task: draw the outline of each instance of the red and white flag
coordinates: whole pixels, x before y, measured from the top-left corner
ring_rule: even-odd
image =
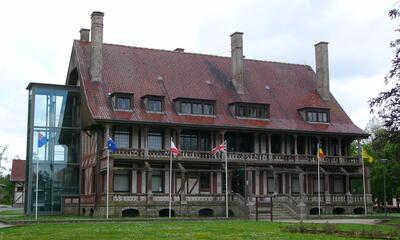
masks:
[[[176,147],[173,141],[171,139],[171,146],[170,150],[172,154],[176,156],[180,154],[180,150]]]
[[[225,140],[222,144],[218,145],[211,150],[211,153],[215,155],[216,154],[220,152],[226,151],[227,149],[227,144]]]

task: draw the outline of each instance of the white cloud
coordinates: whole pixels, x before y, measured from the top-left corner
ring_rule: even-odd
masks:
[[[370,110],[368,102],[371,98],[376,97],[378,93],[389,89],[390,85],[386,86],[383,80],[388,71],[384,71],[372,76],[362,76],[339,78],[333,78],[331,81],[331,91],[335,97],[352,120],[355,124],[364,129],[369,120],[374,116],[370,114]]]
[[[83,27],[90,28],[90,13],[95,10],[105,11],[104,34],[104,42],[167,49],[182,47],[188,51],[222,55],[230,55],[229,34],[235,31],[244,31],[244,49],[246,57],[266,60],[304,63],[314,66],[314,55],[313,44],[321,40],[330,41],[330,55],[332,90],[338,100],[353,119],[360,127],[364,127],[369,111],[366,101],[377,93],[393,53],[388,47],[388,43],[396,36],[393,30],[395,22],[388,19],[387,12],[394,4],[390,1],[360,0],[356,1],[338,0],[325,1],[307,0],[275,0],[233,1],[225,0],[181,1],[177,0],[161,1],[118,1],[96,0],[80,1],[76,0],[64,1],[36,0],[38,1],[10,1],[2,4],[0,19],[2,23],[2,36],[0,40],[0,144],[10,143],[9,156],[19,155],[25,158],[25,141],[27,114],[27,92],[25,88],[29,82],[64,83],[73,39],[79,37],[78,30]],[[366,92],[355,90],[361,85]]]

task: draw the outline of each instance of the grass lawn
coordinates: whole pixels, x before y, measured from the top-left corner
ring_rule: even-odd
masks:
[[[349,238],[342,238],[331,235],[290,233],[281,231],[280,226],[286,225],[283,223],[278,223],[247,221],[240,220],[232,221],[216,221],[209,220],[205,221],[171,221],[133,222],[107,223],[103,222],[93,223],[65,224],[31,224],[20,226],[0,229],[0,239],[16,239],[20,240],[27,239],[31,240],[38,239],[55,239],[59,240],[66,239],[177,239],[216,239],[220,240],[227,239],[312,239],[351,239]],[[342,224],[338,225],[339,229],[348,231],[359,230],[372,231],[378,229],[381,231],[390,232],[399,231],[398,226],[388,224],[371,226],[361,225]],[[400,231],[398,235],[400,238]]]
[[[19,210],[11,209],[9,210],[4,210],[0,211],[0,216],[5,215],[9,216],[10,215],[21,215],[23,212],[23,210]]]

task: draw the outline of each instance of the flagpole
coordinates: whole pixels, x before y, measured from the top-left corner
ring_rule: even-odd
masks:
[[[36,197],[35,202],[36,202],[35,205],[36,205],[35,208],[35,220],[37,220],[38,216],[38,180],[39,176],[38,174],[39,170],[39,166],[38,161],[39,163],[39,157],[38,158],[37,156],[36,163],[36,194],[35,199]],[[39,155],[39,154],[38,152],[38,157]]]
[[[317,166],[318,180],[317,184],[318,182],[318,214],[320,217],[321,213],[321,200],[320,191],[321,193],[320,188],[320,158],[319,154],[320,150],[320,143],[318,143],[317,154]]]
[[[109,150],[107,147],[107,172],[106,187],[107,189],[106,194],[106,219],[110,218],[109,217]]]
[[[226,194],[225,198],[226,202],[226,218],[228,218],[228,212],[229,214],[228,207],[228,175],[227,158],[227,148],[226,146],[226,150],[222,152],[224,156],[225,164],[225,189]]]
[[[367,208],[366,191],[365,174],[364,160],[361,154],[362,169],[363,175],[363,187],[364,203],[364,207],[365,211],[364,212],[367,217]],[[358,145],[360,148],[362,154],[363,147],[360,144],[360,142],[358,142]]]
[[[172,152],[170,148],[170,163],[169,180],[169,218],[171,218],[171,213],[172,209],[171,211],[172,199]],[[172,143],[172,138],[171,136],[171,142],[169,143]]]

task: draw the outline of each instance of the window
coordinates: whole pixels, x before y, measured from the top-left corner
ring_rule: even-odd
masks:
[[[339,176],[335,176],[334,179],[334,184],[333,189],[334,187],[334,193],[342,193],[346,192],[344,190],[344,181],[343,177]]]
[[[257,116],[257,109],[253,107],[249,107],[248,110],[248,116],[252,118],[256,118]]]
[[[187,114],[206,115],[214,115],[214,104],[209,103],[193,102],[180,102],[180,113]]]
[[[23,187],[17,187],[17,192],[22,192],[23,191]]]
[[[204,172],[206,173],[200,173],[200,191],[210,191],[210,173],[208,172]]]
[[[113,188],[115,192],[129,192],[129,178],[130,180],[129,172],[123,172],[117,173],[119,172],[115,173],[114,174],[114,188]]]
[[[182,102],[181,105],[181,113],[190,114],[191,112],[191,103]]]
[[[161,150],[163,147],[163,136],[161,131],[159,130],[150,130],[148,133],[148,148],[152,150]]]
[[[129,110],[131,109],[131,98],[129,97],[123,97],[117,96],[116,99],[116,103],[115,105],[116,109]]]
[[[210,104],[204,104],[203,107],[203,113],[206,115],[214,115],[214,105]]]
[[[245,104],[237,104],[235,110],[235,115],[238,117],[253,118],[268,119],[269,117],[269,109],[268,105]]]
[[[318,193],[318,178],[314,178],[313,181],[313,191],[314,193]],[[320,193],[323,193],[324,191],[324,180],[322,177],[320,180]]]
[[[197,134],[186,133],[182,133],[181,136],[181,149],[184,150],[189,150],[196,151],[198,146],[198,138]]]
[[[308,110],[306,116],[306,120],[309,122],[325,122],[325,123],[329,121],[328,119],[329,119],[328,115],[328,111],[320,110]]]
[[[268,177],[267,180],[267,190],[269,194],[270,192],[270,194],[275,192],[275,182],[273,177]]]
[[[291,186],[292,190],[291,188],[292,193],[297,193],[297,195],[300,191],[299,178],[293,177],[292,178]]]
[[[163,176],[161,171],[152,171],[152,192],[155,193],[162,193],[163,191],[162,176]]]
[[[148,99],[147,108],[148,111],[155,112],[161,112],[163,111],[162,106],[162,100],[160,99]]]
[[[130,133],[128,129],[129,128],[117,128],[114,132],[114,140],[118,148],[128,148],[131,146],[129,145],[130,139]]]

